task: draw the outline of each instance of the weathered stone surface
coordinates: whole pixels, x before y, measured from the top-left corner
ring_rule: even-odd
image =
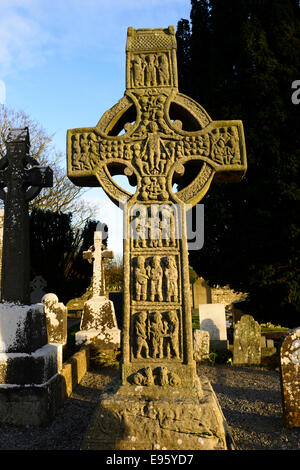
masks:
[[[91,343],[96,349],[104,349],[102,350],[117,348],[120,346],[120,330],[117,325],[113,302],[103,297],[93,297],[85,302],[81,322],[80,331],[76,333],[76,344],[87,344]]]
[[[47,328],[48,338],[48,343],[60,343],[65,346],[67,342],[67,308],[63,303],[58,301],[58,297],[52,293],[48,293],[43,296],[42,301],[45,311]]]
[[[198,395],[191,399],[191,391],[197,388],[196,364],[193,358],[193,347],[186,226],[186,204],[194,205],[204,197],[212,181],[240,181],[246,170],[246,160],[243,127],[240,121],[213,121],[202,107],[186,96],[178,93],[175,31],[173,27],[165,29],[140,29],[128,28],[126,51],[126,91],[124,97],[110,110],[103,115],[96,127],[68,130],[67,141],[68,176],[77,185],[94,186],[98,183],[112,200],[124,209],[124,310],[122,340],[121,388],[107,396],[107,415],[115,415],[126,399],[128,403],[128,426],[132,437],[134,428],[140,429],[141,418],[146,427],[147,443],[137,444],[142,448],[150,448],[155,444],[162,446],[169,441],[173,449],[181,448],[180,438],[173,440],[177,433],[189,434],[187,399],[192,400],[192,414],[200,418],[202,410]],[[184,172],[186,163],[198,164],[194,180],[181,191],[174,193],[173,186]],[[177,411],[183,420],[174,419],[169,436],[160,424],[159,411],[165,412],[167,407],[169,414],[175,416]],[[117,185],[112,176],[119,173],[126,175],[136,190],[133,195]],[[107,446],[115,439],[115,428],[119,426],[119,420],[107,420]],[[140,409],[145,410],[145,396],[148,403],[155,400],[155,412],[151,420],[141,414]],[[206,448],[225,448],[223,437],[209,441]],[[206,447],[194,435],[190,443],[184,438],[184,446]],[[101,413],[98,409],[96,420],[101,427]],[[136,397],[137,386],[141,388],[141,395]],[[207,422],[212,420],[207,406]],[[167,434],[158,441],[156,434]],[[190,397],[186,398],[185,390],[189,390]],[[180,407],[180,398],[185,405]]]
[[[48,344],[29,354],[21,353],[0,353],[0,383],[2,386],[42,384],[46,383],[49,380],[57,373],[62,364],[61,361],[62,353],[59,349],[58,345],[52,345]]]
[[[227,449],[224,424],[225,420],[214,393],[207,379],[202,376],[201,381],[197,378],[193,389],[186,389],[168,386],[163,388],[158,386],[121,386],[119,379],[106,388],[101,398],[101,403],[93,417],[91,424],[85,436],[82,447],[83,450],[174,450],[178,449],[187,450],[222,450]]]
[[[234,333],[233,356],[233,364],[260,364],[261,360],[261,334],[260,325],[254,319],[251,315],[243,315],[240,320],[236,323]]]
[[[193,331],[193,338],[194,354],[194,358],[196,362],[200,362],[204,360],[208,359],[209,354],[210,350],[210,339],[209,332],[204,330],[196,329],[194,330]]]
[[[282,399],[284,423],[286,427],[300,427],[300,328],[296,328],[288,332],[288,333],[284,338],[281,345],[280,352],[281,378]]]
[[[43,306],[38,304],[34,305],[18,305],[10,303],[0,303],[0,353],[30,353],[44,346],[47,342],[47,332],[45,315]]]
[[[199,304],[199,316],[200,330],[203,330],[209,332],[210,340],[210,350],[218,350],[227,349],[228,346],[227,335],[225,305],[223,304]]]
[[[26,426],[40,426],[48,424],[53,418],[61,404],[61,378],[59,374],[55,374],[47,383],[35,385],[30,384],[25,386],[15,385],[0,386],[0,423],[3,425]]]

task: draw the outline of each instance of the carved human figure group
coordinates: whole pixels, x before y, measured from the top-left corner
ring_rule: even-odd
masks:
[[[167,312],[149,312],[143,311],[135,314],[134,319],[134,325],[135,347],[134,355],[136,359],[163,358],[172,358],[179,359],[179,320],[176,310],[171,310]]]
[[[134,300],[139,301],[157,301],[178,302],[178,271],[175,257],[171,256],[165,257],[163,261],[164,270],[163,270],[160,256],[154,255],[150,260],[149,264],[146,265],[146,261],[144,256],[139,256],[136,258],[135,277],[135,295]],[[165,280],[164,286],[163,284],[163,280]]]
[[[166,54],[163,53],[158,55],[156,54],[137,54],[132,61],[132,71],[133,85],[136,87],[163,86],[167,86],[170,84],[169,71],[169,65],[168,58]]]

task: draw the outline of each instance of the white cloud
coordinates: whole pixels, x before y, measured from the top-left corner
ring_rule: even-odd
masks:
[[[11,73],[26,69],[31,68],[44,61],[51,47],[56,41],[54,37],[48,31],[43,28],[31,13],[31,9],[35,2],[20,2],[16,1],[8,2],[1,0],[0,7],[1,11],[0,26],[0,76],[3,78]],[[28,11],[26,8],[27,4],[31,7]],[[18,7],[22,4],[22,8]]]

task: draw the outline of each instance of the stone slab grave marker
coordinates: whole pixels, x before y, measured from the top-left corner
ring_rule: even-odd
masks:
[[[204,330],[209,332],[210,338],[210,350],[222,350],[227,349],[228,345],[227,336],[226,320],[225,305],[223,304],[199,304],[199,318],[200,330]]]
[[[284,425],[289,428],[300,427],[300,329],[299,327],[289,331],[286,336],[285,335],[281,344],[280,353],[281,383],[282,399],[283,409]]]
[[[7,154],[0,161],[0,196],[4,203],[4,217],[1,296],[0,315],[0,422],[4,424],[21,425],[43,425],[52,418],[58,406],[57,395],[60,386],[58,370],[61,366],[62,348],[48,343],[45,313],[42,304],[28,305],[30,288],[29,281],[29,235],[28,202],[36,196],[42,188],[52,186],[52,170],[48,167],[42,167],[29,155],[30,144],[28,127],[19,129],[10,129],[6,142]]]
[[[130,27],[127,34],[126,57],[126,90],[123,98],[104,115],[95,127],[68,130],[67,141],[68,176],[78,186],[101,186],[110,198],[124,210],[124,314],[122,336],[121,384],[106,394],[98,408],[83,448],[142,449],[160,448],[175,449],[226,448],[220,409],[209,385],[197,377],[193,351],[185,209],[199,202],[207,192],[212,181],[240,181],[246,170],[246,156],[242,121],[213,121],[202,107],[190,98],[178,92],[175,27],[164,29],[135,29]],[[173,193],[173,184],[192,166],[195,177],[181,192]],[[117,174],[125,174],[136,189],[134,195],[117,185],[112,176]],[[168,421],[168,427],[161,429],[157,415]],[[212,433],[203,431],[214,428]]]
[[[114,257],[113,252],[105,249],[103,242],[103,236],[104,224],[98,223],[94,236],[94,242],[93,246],[83,253],[83,258],[93,264],[93,272],[92,289],[93,293],[92,298],[85,302],[80,327],[80,331],[76,333],[75,338],[76,344],[91,343],[93,347],[99,350],[111,350],[120,347],[120,331],[117,325],[113,302],[105,297],[105,281],[104,264]]]
[[[253,316],[246,314],[241,317],[241,318],[235,325],[234,333],[233,350],[233,364],[245,364],[252,365],[261,363],[261,331],[259,323],[254,320]]]

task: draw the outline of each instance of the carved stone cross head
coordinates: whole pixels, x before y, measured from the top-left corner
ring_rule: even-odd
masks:
[[[128,29],[126,51],[126,90],[123,98],[104,114],[96,126],[68,130],[67,141],[68,176],[78,186],[101,186],[109,197],[124,210],[124,298],[122,360],[122,385],[136,385],[156,387],[193,387],[196,371],[193,356],[192,330],[185,211],[186,204],[194,205],[204,197],[212,181],[240,181],[246,170],[246,154],[242,121],[213,121],[205,110],[196,102],[178,91],[175,31],[173,27],[165,29]],[[132,194],[118,185],[112,177],[117,174],[125,174],[136,189]],[[184,175],[189,177],[185,180],[186,187],[175,193],[172,186]]]
[[[149,198],[153,201],[172,201],[194,204],[201,200],[207,191],[212,181],[240,181],[246,170],[246,155],[242,121],[213,121],[205,110],[197,102],[178,92],[176,50],[176,40],[173,26],[166,29],[128,29],[126,53],[126,89],[124,97],[111,109],[106,112],[95,127],[68,130],[67,139],[68,167],[68,176],[76,185],[95,186],[100,184],[111,199],[117,204],[133,199],[141,202]],[[133,195],[116,184],[113,178],[114,174],[125,174],[137,189]],[[173,185],[185,171],[192,174],[188,186],[177,193],[173,193]]]

